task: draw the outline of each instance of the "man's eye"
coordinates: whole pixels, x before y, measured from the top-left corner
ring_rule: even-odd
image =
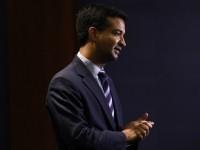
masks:
[[[121,33],[119,32],[113,32],[114,35],[121,35]]]

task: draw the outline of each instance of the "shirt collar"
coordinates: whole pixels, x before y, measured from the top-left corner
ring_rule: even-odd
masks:
[[[102,68],[98,66],[92,62],[80,53],[80,50],[77,55],[77,56],[84,64],[92,74],[95,78],[97,77],[99,72],[104,68],[102,66]]]

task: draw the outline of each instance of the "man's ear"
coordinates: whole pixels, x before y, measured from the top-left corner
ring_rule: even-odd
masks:
[[[95,42],[97,37],[97,29],[94,27],[89,27],[88,32],[88,39],[93,42]]]

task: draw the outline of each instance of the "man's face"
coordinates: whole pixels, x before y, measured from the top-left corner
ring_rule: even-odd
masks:
[[[127,46],[126,45],[124,37],[125,31],[125,22],[120,18],[116,18],[118,17],[113,18],[109,17],[111,18],[108,18],[108,27],[102,31],[97,31],[96,46],[96,50],[97,56],[101,59],[102,63],[106,63],[113,60],[116,60],[119,56],[123,47]]]

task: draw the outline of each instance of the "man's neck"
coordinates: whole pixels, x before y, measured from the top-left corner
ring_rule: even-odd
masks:
[[[81,54],[82,55],[93,63],[101,68],[105,66],[105,64],[103,64],[99,62],[98,63],[98,58],[96,58],[94,54],[95,54],[95,50],[94,46],[91,45],[91,44],[87,44],[83,46],[79,49],[79,51]]]

